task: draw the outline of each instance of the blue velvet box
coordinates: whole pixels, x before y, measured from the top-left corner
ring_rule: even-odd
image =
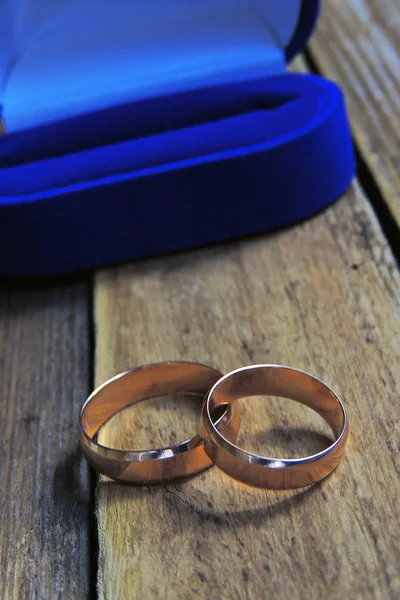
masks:
[[[117,4],[108,0],[52,0],[17,0],[0,4],[0,62],[2,117],[6,134],[0,136],[0,275],[37,276],[66,272],[227,240],[284,226],[314,214],[343,194],[355,171],[352,143],[342,94],[336,85],[317,76],[286,74],[286,63],[302,49],[316,22],[319,3],[313,0],[120,0]]]

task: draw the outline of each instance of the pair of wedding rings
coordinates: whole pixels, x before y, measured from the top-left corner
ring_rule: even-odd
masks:
[[[205,365],[186,362],[167,362],[140,367],[117,376],[105,383],[92,393],[82,408],[79,421],[79,438],[88,461],[99,472],[116,480],[139,484],[155,483],[194,475],[215,464],[230,476],[251,486],[275,489],[285,489],[303,487],[321,480],[333,471],[341,459],[348,434],[348,422],[344,406],[336,394],[320,380],[300,370],[278,365],[258,365],[241,368],[225,375]],[[248,452],[235,445],[240,423],[237,400],[262,395],[279,396],[295,400],[311,408],[324,418],[334,433],[335,441],[323,451],[307,457],[292,459],[263,457]],[[199,396],[203,402],[199,434],[187,441],[169,447],[142,451],[113,449],[97,442],[98,431],[111,417],[124,408],[140,401],[166,395],[185,398],[189,395]]]

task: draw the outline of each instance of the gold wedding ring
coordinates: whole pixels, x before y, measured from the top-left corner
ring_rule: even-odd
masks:
[[[238,369],[220,379],[209,392],[202,410],[201,430],[205,449],[212,462],[233,478],[252,486],[275,489],[285,489],[303,487],[321,480],[330,474],[336,467],[341,459],[348,434],[348,423],[345,409],[340,399],[326,384],[311,375],[299,370],[283,366],[273,365],[256,365]],[[308,406],[319,414],[330,426],[335,436],[334,443],[319,453],[299,459],[272,458],[255,455],[240,448],[224,436],[213,423],[212,414],[220,406],[234,406],[237,399],[259,395],[268,395],[289,398]]]
[[[275,489],[285,489],[303,487],[324,479],[335,469],[342,457],[348,434],[348,422],[345,409],[340,399],[326,384],[306,372],[279,365],[256,365],[241,368],[224,376],[218,371],[201,364],[185,362],[167,362],[140,367],[113,378],[93,392],[82,408],[79,423],[79,438],[88,461],[97,471],[114,479],[134,483],[160,482],[189,476],[200,472],[214,464],[232,477],[251,486]],[[330,426],[336,439],[329,447],[313,455],[295,459],[266,457],[250,453],[238,447],[235,443],[239,428],[239,414],[236,400],[249,397],[267,395],[289,398],[308,406],[320,415]],[[167,395],[178,396],[194,395],[204,400],[199,434],[187,441],[164,448],[148,450],[121,450],[104,446],[97,441],[98,430],[114,415],[125,407],[144,400]]]
[[[204,450],[201,438],[198,434],[190,440],[164,448],[149,450],[123,450],[107,447],[99,443],[96,435],[101,427],[114,415],[125,407],[147,399],[168,395],[173,396],[197,395],[202,403],[209,389],[223,376],[220,372],[201,364],[185,362],[166,362],[140,367],[117,376],[105,383],[92,393],[82,408],[79,421],[79,438],[86,457],[91,465],[99,472],[117,480],[134,483],[152,483],[185,477],[198,473],[211,466],[212,462]],[[223,431],[226,438],[235,441],[239,428],[239,417],[237,411],[228,406],[215,424],[217,430]]]

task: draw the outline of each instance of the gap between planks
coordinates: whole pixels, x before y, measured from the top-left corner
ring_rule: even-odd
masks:
[[[363,159],[370,170],[384,200],[398,227],[400,226],[400,138],[398,134],[400,127],[400,5],[398,0],[325,0],[322,4],[321,17],[316,31],[309,44],[311,58],[318,70],[339,83],[345,93],[354,135]]]

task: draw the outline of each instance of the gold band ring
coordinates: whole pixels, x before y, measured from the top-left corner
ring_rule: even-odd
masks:
[[[114,415],[122,409],[139,401],[166,395],[177,396],[197,395],[203,401],[207,392],[222,376],[220,372],[201,364],[185,362],[166,362],[140,367],[117,376],[102,385],[89,396],[81,411],[79,422],[79,438],[86,457],[92,466],[99,472],[117,480],[136,483],[144,483],[157,482],[184,477],[197,473],[211,466],[212,462],[204,451],[200,434],[187,441],[165,448],[141,451],[127,451],[107,447],[97,442],[96,435],[101,427]],[[235,440],[239,429],[239,415],[231,407],[227,407],[215,424],[217,430],[221,429],[228,439]]]
[[[306,486],[323,479],[335,469],[341,459],[348,434],[348,422],[345,409],[341,401],[333,391],[321,381],[311,375],[299,370],[277,365],[257,365],[238,369],[220,379],[209,392],[202,409],[201,433],[204,438],[204,447],[209,457],[216,465],[233,478],[252,486],[274,489],[288,489]],[[264,395],[278,396],[293,399],[313,409],[329,424],[335,434],[335,442],[327,448],[317,454],[297,459],[278,459],[259,456],[242,450],[220,432],[213,422],[211,416],[217,407],[225,405],[233,406],[237,398]]]

